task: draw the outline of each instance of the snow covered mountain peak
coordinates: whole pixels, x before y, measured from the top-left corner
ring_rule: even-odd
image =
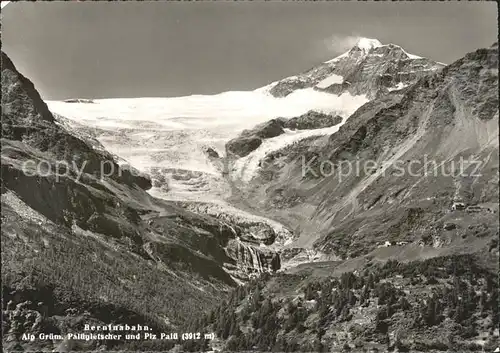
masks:
[[[392,54],[397,53],[402,53],[402,57],[408,59],[426,59],[424,58],[407,52],[399,45],[393,43],[385,44],[376,39],[367,38],[363,37],[364,38],[359,38],[355,45],[348,50],[344,53],[323,63],[326,64],[330,64],[335,63],[342,59],[353,57],[357,58],[369,56],[376,56],[381,57]]]
[[[355,47],[359,48],[359,49],[367,51],[372,49],[373,48],[380,47],[384,45],[377,39],[366,38],[362,37],[364,38],[360,38],[356,44]]]
[[[285,97],[298,90],[309,88],[338,95],[347,92],[354,96],[359,95],[365,95],[370,99],[389,92],[401,89],[416,81],[421,76],[441,68],[446,65],[426,58],[411,54],[405,51],[401,46],[393,44],[382,44],[378,39],[364,38],[359,38],[356,44],[346,52],[328,61],[322,63],[300,74],[289,77],[266,86],[266,90],[275,97]]]

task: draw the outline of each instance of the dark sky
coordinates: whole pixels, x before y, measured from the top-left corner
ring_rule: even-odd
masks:
[[[133,2],[41,2],[11,3],[2,10],[2,34],[3,48],[21,71],[33,81],[45,99],[63,99],[71,97],[94,98],[172,96],[218,93],[222,91],[254,89],[275,80],[298,73],[345,51],[353,36],[376,38],[385,43],[394,43],[402,46],[409,52],[449,64],[471,50],[491,45],[497,38],[497,8],[495,2],[280,2]]]

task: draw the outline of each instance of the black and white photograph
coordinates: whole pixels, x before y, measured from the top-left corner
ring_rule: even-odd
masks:
[[[83,1],[1,1],[1,228],[2,352],[339,352],[499,352],[499,154],[498,3],[490,1]]]

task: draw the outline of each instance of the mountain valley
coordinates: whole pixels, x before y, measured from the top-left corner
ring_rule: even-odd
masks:
[[[33,85],[2,51],[2,266],[4,347],[10,351],[134,350],[185,351],[373,351],[492,351],[498,347],[498,184],[499,180],[498,103],[498,44],[475,51],[448,65],[405,52],[400,46],[362,37],[348,52],[299,74],[251,91],[168,98],[75,99],[63,101],[43,101]],[[155,332],[215,332],[215,340],[163,341],[22,341],[23,333],[65,333],[79,331],[87,323],[147,325]]]

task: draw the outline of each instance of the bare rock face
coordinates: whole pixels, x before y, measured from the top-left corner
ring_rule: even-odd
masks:
[[[280,269],[280,256],[277,252],[269,250],[264,250],[258,246],[238,241],[233,241],[228,244],[227,251],[231,258],[237,259],[236,263],[228,263],[226,266],[227,271],[233,275],[237,279],[245,282],[252,278],[256,278],[263,273],[271,273]]]
[[[243,136],[231,140],[226,143],[226,148],[227,152],[238,156],[243,157],[247,155],[251,152],[257,149],[262,143],[262,139],[258,137],[254,136],[250,136],[244,137]]]
[[[210,158],[216,158],[214,159],[220,158],[219,154],[218,153],[214,148],[210,147],[206,147],[205,152]]]
[[[302,115],[291,118],[285,118],[279,117],[260,124],[249,130],[245,130],[237,137],[231,140],[226,143],[226,150],[229,155],[234,155],[238,157],[242,157],[246,156],[259,147],[265,139],[273,138],[281,135],[285,133],[284,129],[297,130],[307,130],[324,128],[336,125],[342,123],[342,117],[315,111],[310,111]]]
[[[291,78],[286,78],[282,80],[276,85],[271,88],[270,93],[275,97],[281,98],[286,96],[293,92],[293,91],[310,87],[313,81],[307,77],[299,77],[295,76]]]
[[[174,218],[170,217],[154,217],[147,223],[154,234],[166,234],[174,239],[182,237],[182,246],[176,242],[167,245],[163,244],[149,243],[147,251],[151,256],[158,257],[175,268],[182,269],[187,259],[193,258],[192,267],[206,279],[217,278],[228,285],[233,285],[235,280],[245,282],[258,274],[277,271],[280,265],[278,252],[263,245],[273,243],[278,235],[270,226],[257,222],[243,222],[224,214],[217,215],[207,209],[212,205],[198,205],[191,203],[187,203],[183,206],[188,210],[197,212],[197,216],[179,215]],[[198,233],[187,231],[191,229],[199,229],[203,237]],[[177,227],[181,231],[174,231]]]
[[[326,114],[321,112],[310,111],[300,116],[291,118],[290,119],[280,118],[283,123],[283,127],[293,130],[307,130],[325,128],[337,125],[341,123],[343,119],[337,115]]]
[[[263,123],[257,126],[253,129],[244,131],[241,135],[254,135],[258,137],[263,139],[272,138],[280,135],[284,133],[282,123],[276,119],[271,120]]]
[[[180,205],[190,211],[200,214],[208,215],[217,219],[232,230],[226,241],[222,245],[226,255],[226,259],[223,265],[235,279],[242,281],[247,281],[251,278],[263,273],[271,273],[280,269],[281,262],[279,252],[280,246],[293,236],[290,231],[281,226],[267,223],[264,219],[250,215],[246,215],[241,211],[234,209],[234,213],[223,207],[209,203],[181,202]]]
[[[297,227],[301,234],[299,245],[313,245],[318,250],[337,254],[343,258],[360,256],[384,245],[386,241],[404,244],[412,243],[442,249],[476,239],[478,246],[486,246],[491,238],[497,234],[498,222],[495,213],[498,209],[498,48],[494,46],[470,54],[450,65],[420,78],[413,84],[402,90],[381,96],[359,108],[334,135],[308,138],[266,155],[266,165],[244,190],[246,200],[264,205],[265,210]],[[384,47],[374,48],[368,52],[403,58],[403,51]],[[477,205],[484,211],[468,213],[451,207],[458,200],[466,206]],[[350,75],[359,76],[364,70],[354,70]],[[367,57],[358,53],[360,60],[367,61]],[[444,225],[449,223],[457,224],[454,229]]]
[[[227,142],[226,147],[228,154],[232,154],[240,157],[244,157],[256,149],[262,144],[262,140],[278,136],[284,133],[282,121],[277,119],[273,119],[263,123],[250,130],[244,130],[238,137]]]

